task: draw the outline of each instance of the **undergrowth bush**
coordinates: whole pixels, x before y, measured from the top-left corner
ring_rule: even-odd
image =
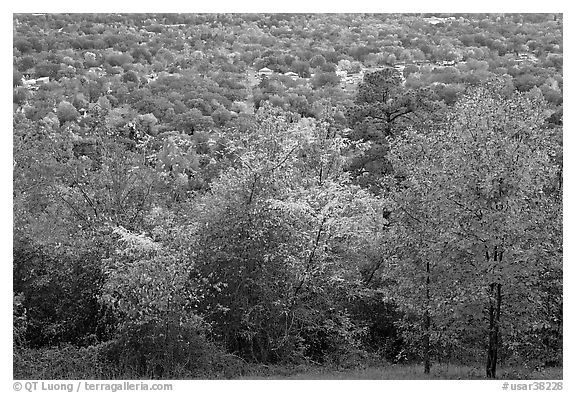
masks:
[[[247,364],[239,358],[224,352],[197,331],[173,325],[165,326],[146,324],[128,326],[122,329],[114,339],[94,346],[84,347],[67,346],[35,349],[25,348],[15,348],[13,360],[14,371],[13,375],[14,379],[189,379],[235,378],[247,373]]]
[[[208,378],[216,376],[235,376],[240,374],[238,360],[231,359],[213,343],[207,340],[203,332],[195,326],[189,326],[173,322],[146,323],[126,325],[119,331],[116,338],[102,345],[99,350],[99,354],[102,361],[112,365],[118,374],[140,378],[184,379],[193,378]]]
[[[13,379],[32,379],[47,380],[70,379],[110,379],[114,377],[115,373],[113,369],[99,359],[99,346],[93,346],[82,348],[71,346],[35,349],[27,348],[15,348],[13,358]]]

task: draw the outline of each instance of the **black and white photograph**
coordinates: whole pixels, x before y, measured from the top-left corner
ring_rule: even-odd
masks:
[[[481,380],[498,390],[567,390],[563,383],[563,20],[563,12],[469,13],[429,12],[391,13],[382,5],[382,12],[316,13],[312,12],[12,13],[13,93],[12,128],[12,374],[14,391],[106,391],[98,381],[124,381],[124,390],[171,390],[166,381],[217,380],[382,380],[382,393],[391,380]]]

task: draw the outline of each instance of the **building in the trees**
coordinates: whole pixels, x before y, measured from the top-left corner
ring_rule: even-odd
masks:
[[[266,76],[267,77],[271,76],[273,73],[274,72],[270,69],[266,67],[264,67],[258,71],[259,76],[262,77]]]
[[[284,75],[289,77],[293,80],[294,80],[298,79],[299,75],[297,73],[290,71],[288,73],[287,71]]]

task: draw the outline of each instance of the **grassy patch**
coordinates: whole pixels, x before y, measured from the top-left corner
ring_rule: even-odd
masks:
[[[281,366],[271,366],[259,364],[248,364],[231,355],[216,353],[209,360],[209,364],[203,364],[199,372],[193,373],[185,369],[167,370],[166,374],[158,379],[233,379],[237,378],[247,380],[261,379],[276,380],[288,379],[299,380],[424,380],[428,379],[445,380],[456,380],[485,379],[484,367],[434,364],[429,375],[425,375],[421,364],[403,365],[372,363],[365,367],[350,368],[303,365]],[[99,347],[79,348],[70,347],[20,350],[14,353],[14,379],[21,379],[140,379],[148,379],[148,376],[134,374],[125,369],[121,370],[98,356]],[[498,378],[506,380],[562,380],[563,373],[561,367],[536,370],[518,367],[506,367],[497,369]]]
[[[287,368],[272,374],[264,375],[259,371],[242,377],[241,379],[284,379],[307,380],[422,380],[430,379],[447,380],[462,380],[485,379],[485,369],[480,367],[452,365],[437,365],[432,367],[430,375],[424,375],[422,365],[390,365],[379,367],[371,367],[348,370],[341,370],[321,368],[310,368],[305,371]],[[496,372],[499,379],[513,379],[558,380],[562,379],[562,368],[552,368],[541,370],[531,370],[519,368],[502,368]]]

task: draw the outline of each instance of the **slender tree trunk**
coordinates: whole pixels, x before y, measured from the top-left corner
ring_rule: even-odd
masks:
[[[501,283],[491,283],[490,285],[489,298],[489,321],[488,346],[486,370],[486,374],[487,378],[496,378],[496,369],[498,357],[500,319],[502,298],[501,293]],[[498,252],[496,247],[494,253],[494,262],[501,262],[503,251]]]
[[[501,283],[494,283],[490,285],[491,297],[493,294],[494,300],[491,301],[489,312],[489,319],[490,323],[489,328],[488,357],[487,356],[486,374],[488,378],[496,378],[496,370],[499,341],[499,328],[501,304]]]
[[[293,310],[296,304],[297,298],[298,293],[302,288],[312,267],[312,263],[313,263],[316,251],[320,243],[321,236],[324,228],[324,225],[327,219],[328,218],[324,217],[318,229],[313,247],[309,255],[304,274],[298,285],[295,290],[292,296],[291,306],[290,311],[294,311]]]
[[[496,334],[495,320],[495,316],[494,303],[492,299],[495,285],[493,282],[490,286],[490,293],[489,316],[489,321],[488,344],[487,360],[486,369],[486,374],[487,378],[495,378],[495,366],[497,358]]]
[[[430,371],[430,325],[431,325],[429,309],[430,303],[430,264],[431,263],[427,262],[426,267],[427,274],[426,279],[426,309],[424,319],[424,338],[423,342],[424,346],[424,373],[429,375]]]
[[[430,358],[430,316],[427,310],[425,317],[425,321],[424,326],[425,324],[424,343],[424,374],[430,374],[430,369],[431,365]]]

